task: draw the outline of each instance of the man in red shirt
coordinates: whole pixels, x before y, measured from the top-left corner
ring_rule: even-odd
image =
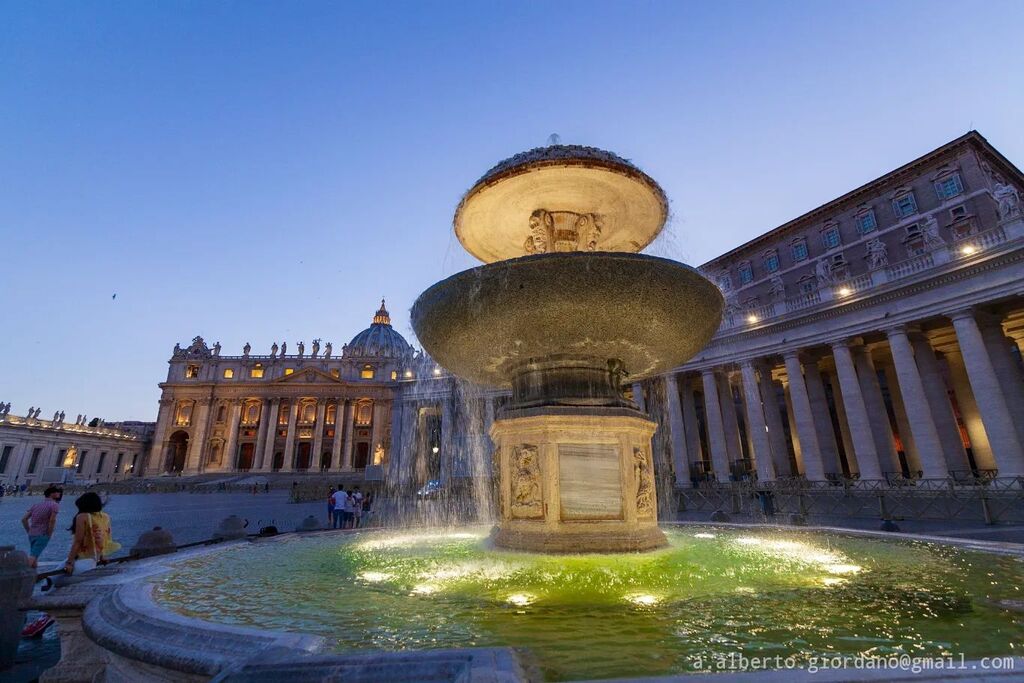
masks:
[[[63,493],[61,488],[52,485],[44,491],[44,500],[31,506],[22,519],[22,524],[28,535],[30,546],[30,561],[33,567],[37,566],[39,557],[49,542],[55,527],[60,503]]]

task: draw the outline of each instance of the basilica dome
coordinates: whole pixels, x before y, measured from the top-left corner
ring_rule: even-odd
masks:
[[[373,318],[371,326],[357,334],[343,350],[344,357],[364,358],[368,357],[391,358],[405,358],[413,355],[413,349],[403,336],[392,327],[389,313],[382,298],[381,306]]]

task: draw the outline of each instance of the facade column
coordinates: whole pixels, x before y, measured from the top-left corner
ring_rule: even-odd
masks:
[[[225,446],[224,459],[222,469],[229,471],[236,471],[237,467],[237,447],[239,427],[241,418],[242,405],[242,401],[234,399],[231,402],[229,414],[228,436]]]
[[[401,457],[405,435],[404,428],[404,414],[407,406],[404,401],[395,399],[391,404],[390,439],[385,452],[386,479],[393,483],[398,483],[400,479],[395,467],[402,464]]]
[[[281,472],[287,472],[294,471],[294,464],[297,422],[297,418],[301,408],[298,398],[289,399],[288,408],[289,411],[288,418],[286,439]]]
[[[681,486],[689,481],[689,472],[686,445],[686,435],[676,375],[670,371],[665,377],[666,405],[669,423],[670,445],[672,457],[672,463],[676,486]]]
[[[266,398],[260,401],[260,408],[257,427],[257,439],[254,448],[252,471],[258,471],[262,469],[263,461],[263,452],[265,448],[267,425],[267,418],[269,402]]]
[[[805,478],[810,481],[821,481],[825,479],[824,475],[825,471],[819,439],[801,361],[798,352],[792,351],[783,355],[787,371],[793,415],[799,438]]]
[[[724,427],[718,392],[718,383],[714,370],[708,369],[701,372],[704,392],[704,405],[708,436],[714,472],[719,482],[728,482],[730,477],[730,472]]]
[[[804,474],[804,468],[800,440],[795,418],[790,387],[788,379],[783,382],[783,394],[786,410],[786,415],[789,427],[789,431],[794,455],[792,476],[799,476]]]
[[[1000,476],[1024,476],[1024,453],[1013,422],[1013,417],[972,310],[955,311],[951,316],[973,393],[979,409],[988,439],[994,453]]]
[[[847,339],[832,343],[833,353],[848,425],[851,432],[851,441],[861,478],[873,480],[883,479],[871,422],[851,351]]]
[[[273,467],[273,457],[277,433],[277,429],[281,398],[271,398],[267,408],[261,415],[261,433],[263,440],[262,450],[258,449],[260,453],[260,471],[271,471]]]
[[[330,471],[338,471],[342,468],[341,458],[344,430],[345,425],[346,405],[347,401],[339,398],[336,405],[334,431],[334,435],[332,443]]]
[[[882,479],[886,471],[899,471],[900,466],[894,443],[894,437],[878,379],[877,371],[872,361],[869,351],[861,344],[851,349],[857,374],[868,415],[871,432],[875,445]]]
[[[742,379],[745,397],[747,428],[751,443],[759,481],[770,481],[775,479],[775,470],[770,440],[756,371],[752,362],[748,360],[743,362],[741,366]]]
[[[452,403],[452,397],[449,393],[441,399],[441,431],[440,454],[440,478],[443,483],[450,482],[455,473],[454,458],[454,407]]]
[[[693,387],[689,377],[683,377],[681,406],[683,417],[684,431],[686,439],[685,450],[689,457],[686,470],[683,474],[687,481],[691,479],[689,465],[707,460],[702,450],[696,411],[696,404]]]
[[[760,391],[772,454],[776,478],[790,476],[789,452],[779,404],[776,384],[772,377],[772,369],[763,363],[756,368],[760,374]]]
[[[890,363],[885,365],[883,369],[892,405],[895,421],[902,445],[908,468],[914,472],[923,472],[921,461],[910,426],[899,385],[898,379],[894,365]],[[901,472],[902,464],[893,471]]]
[[[383,427],[385,408],[386,408],[382,400],[375,400],[373,406],[371,433],[370,454],[368,460],[369,465],[374,464],[373,460],[378,444],[382,444],[383,434]]]
[[[732,385],[728,372],[717,373],[719,399],[725,436],[725,442],[730,474],[732,464],[736,461],[743,459],[743,452],[734,396],[732,390]]]
[[[943,450],[943,456],[948,470],[961,470],[967,468],[967,459],[961,436],[949,398],[947,386],[942,377],[937,358],[931,344],[923,334],[918,331],[909,336],[932,414]]]
[[[168,398],[161,398],[159,404],[158,417],[151,445],[150,454],[145,466],[140,474],[148,476],[156,475],[163,472],[168,428],[174,416],[175,406],[175,400]]]
[[[347,470],[351,470],[353,465],[353,450],[354,438],[355,416],[355,401],[348,400],[345,407],[344,434],[342,469]]]
[[[835,434],[823,381],[817,360],[808,357],[804,363],[804,379],[817,435],[821,458],[825,473],[835,474],[841,472]]]
[[[201,398],[196,401],[196,408],[192,417],[193,424],[192,437],[189,442],[189,448],[183,474],[196,474],[202,471],[203,457],[210,413],[212,398]]]
[[[921,467],[924,478],[946,478],[948,474],[939,435],[929,405],[925,389],[905,326],[900,326],[886,331],[909,425],[921,460]]]
[[[970,383],[964,363],[962,354],[957,350],[944,353],[957,402],[971,445],[972,454],[977,467],[983,469],[996,469],[995,459],[984,428],[979,410],[970,387]]]
[[[321,465],[323,442],[323,433],[325,425],[325,421],[327,404],[327,400],[318,400],[316,415],[316,421],[314,427],[314,437],[309,467],[310,470],[319,470]]]

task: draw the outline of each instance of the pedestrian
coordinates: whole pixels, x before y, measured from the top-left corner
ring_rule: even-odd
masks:
[[[120,548],[120,544],[113,541],[110,516],[102,511],[103,502],[95,492],[87,492],[74,501],[78,510],[70,529],[74,535],[72,546],[63,570],[69,575],[94,569],[98,564],[106,564],[109,555]]]
[[[346,493],[347,497],[345,501],[345,524],[344,528],[351,528],[354,523],[354,505],[353,492],[350,488]]]
[[[52,537],[59,511],[59,504],[62,498],[63,492],[61,488],[51,485],[44,492],[44,500],[31,506],[22,518],[21,522],[27,533],[30,547],[30,562],[33,567],[38,566],[38,559]]]
[[[336,491],[336,488],[332,486],[328,492],[327,501],[327,523],[332,525],[334,506],[334,495]]]
[[[344,528],[345,516],[345,509],[347,496],[344,490],[339,488],[332,496],[331,500],[332,506],[332,529]]]
[[[353,511],[354,515],[353,528],[359,528],[363,511],[363,499],[364,497],[358,486],[356,486],[353,493]]]
[[[369,525],[370,521],[371,508],[374,498],[373,492],[368,492],[364,498],[363,503],[363,523]]]

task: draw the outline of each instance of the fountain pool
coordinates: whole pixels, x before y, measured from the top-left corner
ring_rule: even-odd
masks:
[[[484,527],[303,536],[230,548],[176,563],[172,571],[156,580],[154,595],[163,608],[213,622],[328,637],[338,652],[361,650],[416,650],[443,647],[509,646],[528,649],[547,680],[562,680],[667,674],[707,669],[717,657],[732,655],[792,657],[802,665],[816,656],[847,654],[979,657],[1014,653],[1024,638],[1024,616],[998,607],[998,600],[1023,598],[1024,565],[1014,558],[973,552],[939,544],[817,532],[686,526],[666,528],[668,547],[645,554],[542,555],[492,549]]]

